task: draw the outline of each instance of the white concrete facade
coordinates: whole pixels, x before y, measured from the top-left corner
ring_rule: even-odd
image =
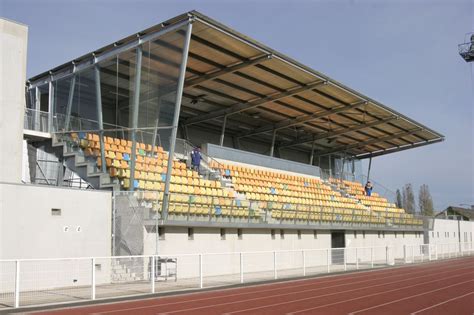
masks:
[[[163,255],[178,254],[213,253],[243,252],[256,251],[274,251],[308,249],[318,249],[331,247],[331,236],[330,231],[316,230],[316,234],[313,230],[300,230],[300,237],[297,230],[283,230],[283,238],[280,229],[274,229],[274,238],[270,229],[259,229],[245,228],[241,229],[241,235],[240,239],[236,228],[225,228],[225,239],[221,238],[221,228],[206,228],[196,227],[192,228],[192,239],[188,239],[188,227],[176,227],[168,226],[164,228],[164,235],[158,242],[158,252]],[[145,255],[155,254],[156,234],[145,232]]]
[[[0,181],[14,182],[18,183],[22,180],[23,127],[25,104],[25,91],[27,46],[28,30],[27,26],[8,20],[0,18],[0,136]]]
[[[331,248],[331,230],[308,230],[284,229],[282,238],[281,229],[271,229],[260,229],[242,228],[240,239],[236,228],[224,228],[180,227],[168,226],[160,228],[163,234],[158,241],[158,251],[160,255],[183,254],[240,252],[259,251],[277,251],[311,249],[324,249]],[[346,248],[363,247],[395,246],[423,244],[423,232],[366,231],[345,231]],[[145,232],[144,255],[150,255],[155,254],[156,242],[156,234]],[[188,236],[188,229],[192,229],[192,237]],[[221,237],[221,229],[225,234],[225,238]]]
[[[472,243],[474,240],[474,222],[468,221],[461,221],[441,219],[432,219],[432,225],[433,229],[425,232],[425,243],[434,244],[444,244],[461,242],[462,243]]]
[[[355,264],[356,260],[368,262],[372,259],[379,262],[386,261],[387,246],[390,247],[390,259],[404,259],[404,245],[423,244],[423,232],[389,232],[365,231],[359,230],[355,235],[353,231],[345,231],[346,250],[344,255],[342,250],[327,251],[332,247],[330,230],[308,230],[284,229],[282,234],[281,229],[259,229],[243,228],[238,230],[234,228],[215,228],[166,226],[161,228],[160,237],[158,241],[158,255],[177,258],[179,262],[180,276],[185,277],[197,276],[199,261],[198,254],[203,254],[203,263],[206,275],[233,274],[239,274],[239,262],[241,258],[239,253],[243,253],[246,272],[267,272],[273,268],[274,261],[273,252],[278,252],[276,257],[278,268],[282,270],[286,268],[290,269],[303,264],[303,255],[305,255],[305,263],[309,266],[325,266],[327,262],[343,264],[344,256],[348,264]],[[144,240],[145,255],[154,255],[156,246],[156,235],[154,231],[150,232],[145,231]],[[354,252],[356,247],[359,248],[358,253]],[[369,247],[375,248],[371,252]],[[363,247],[368,249],[359,250]]]
[[[111,256],[111,192],[60,188],[48,186],[40,186],[0,183],[0,259],[19,259],[106,256]]]

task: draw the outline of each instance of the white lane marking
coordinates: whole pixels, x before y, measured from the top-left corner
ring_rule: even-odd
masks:
[[[474,279],[466,281],[459,283],[458,283],[433,290],[414,295],[407,297],[395,300],[385,303],[377,305],[364,309],[353,312],[352,312],[348,315],[351,315],[356,314],[364,311],[373,309],[378,308],[382,306],[388,305],[413,298],[435,292],[447,289],[448,288],[474,281]]]
[[[173,314],[183,312],[191,311],[218,306],[222,306],[236,304],[246,302],[259,300],[266,299],[273,299],[273,298],[315,291],[324,290],[332,287],[326,287],[324,288],[319,288],[293,292],[289,293],[257,298],[236,301],[232,302],[222,303],[178,310],[161,313],[157,313],[161,315],[169,314]],[[365,287],[342,291],[334,293],[326,294],[315,297],[304,298],[281,303],[268,305],[254,308],[224,313],[227,314],[233,314],[255,309],[259,309],[268,307],[272,307],[278,305],[289,304],[300,301],[305,300],[318,298],[328,296],[335,295],[343,293],[356,291],[364,289],[371,288],[379,286],[386,286],[387,284],[391,284],[399,282],[408,281],[419,278],[427,277],[433,275],[426,275],[408,279],[400,280],[392,282],[384,283],[376,285],[372,285]],[[460,270],[451,270],[449,271],[441,272],[437,274],[456,271]],[[462,269],[468,269],[473,268],[470,266]],[[345,285],[351,285],[355,283],[350,283]],[[333,287],[337,287],[342,285],[331,286]],[[367,282],[372,280],[362,281],[363,282]],[[449,277],[441,279],[449,279]],[[463,277],[465,275],[458,275]],[[406,274],[402,275],[406,277]],[[438,279],[433,281],[439,281]]]
[[[422,312],[439,306],[450,302],[467,296],[473,294],[474,294],[474,292],[469,292],[469,293],[449,299],[440,303],[436,304],[426,308],[418,310],[418,311],[411,313],[411,315],[415,315]]]
[[[380,285],[374,285],[376,286],[371,286],[349,290],[328,294],[299,299],[275,304],[266,305],[258,307],[231,312],[225,313],[226,315],[233,314],[260,309],[272,307],[304,301],[338,294],[361,290],[361,289],[372,288]],[[400,288],[394,289],[389,291],[385,291],[369,295],[368,296],[372,296],[377,295],[408,288],[437,281],[452,278],[450,277],[424,282],[417,284]],[[308,310],[339,304],[349,301],[358,300],[367,296],[361,296],[363,297],[359,297],[342,301],[332,303],[312,308],[310,308],[293,312],[286,314],[294,314]],[[410,279],[380,284],[384,285],[411,280],[424,277],[423,276],[419,277],[411,278]]]
[[[186,303],[210,300],[214,299],[232,297],[251,294],[274,291],[285,289],[290,289],[312,285],[316,283],[318,279],[337,278],[332,280],[318,283],[316,284],[325,284],[345,280],[346,278],[355,279],[364,278],[366,273],[381,273],[381,271],[386,271],[393,270],[393,272],[387,272],[385,273],[393,276],[372,279],[364,281],[354,282],[351,284],[360,283],[381,279],[387,279],[387,278],[399,276],[399,270],[409,266],[403,266],[395,267],[388,270],[370,270],[356,273],[331,275],[316,278],[315,281],[310,281],[314,279],[293,280],[269,284],[256,284],[245,288],[252,288],[266,286],[273,286],[276,284],[282,284],[306,281],[311,283],[308,283],[292,286],[255,291],[232,294],[206,298],[202,298],[190,300],[166,303],[164,304],[153,304],[145,306],[140,306],[132,308],[128,308],[117,310],[118,309],[94,313],[92,315],[98,315],[143,309],[152,308],[158,306],[166,306]],[[461,262],[454,265],[444,266],[447,264],[436,264],[429,266],[431,269],[442,270],[448,267],[465,265],[465,263],[462,259]],[[426,270],[420,270],[417,268],[412,272],[407,274],[418,274],[422,272],[426,272]],[[180,295],[177,297],[206,293],[201,291],[202,292],[196,292]],[[222,289],[222,291],[236,290],[236,288],[229,288],[227,289]],[[361,277],[350,277],[351,274],[353,276],[361,274]],[[134,301],[125,301],[122,303],[129,303]],[[108,303],[103,305],[115,304],[113,303]],[[324,289],[329,287],[325,287]]]

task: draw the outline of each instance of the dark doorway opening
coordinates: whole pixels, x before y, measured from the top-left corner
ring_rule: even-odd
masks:
[[[332,263],[333,264],[342,264],[344,263],[344,259],[345,237],[345,232],[343,231],[332,231],[331,233]]]

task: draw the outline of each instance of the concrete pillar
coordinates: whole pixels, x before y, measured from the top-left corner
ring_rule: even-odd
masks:
[[[23,130],[25,107],[25,92],[26,70],[27,44],[28,26],[12,21],[0,18],[0,136],[0,159],[0,181],[20,183],[22,178],[23,144]]]

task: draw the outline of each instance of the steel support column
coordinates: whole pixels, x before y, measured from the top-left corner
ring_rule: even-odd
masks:
[[[170,187],[170,183],[176,140],[179,118],[181,104],[184,85],[187,64],[190,41],[191,41],[192,27],[192,21],[190,20],[187,26],[186,35],[183,50],[178,83],[174,114],[170,144],[168,162],[165,184],[162,207],[162,216],[165,220],[168,214],[169,194]]]
[[[341,175],[341,182],[345,179],[344,176],[345,159],[345,156],[343,156],[342,159]]]
[[[372,162],[372,157],[370,157],[369,161],[368,170],[367,177],[367,181],[369,181],[370,177],[371,166]]]
[[[138,46],[136,50],[136,67],[135,76],[134,91],[132,107],[132,125],[131,140],[132,142],[130,172],[130,181],[129,190],[132,191],[134,190],[134,180],[136,160],[136,133],[138,125],[139,102],[141,83],[141,75],[142,55],[143,53],[142,46]]]
[[[71,113],[72,109],[72,105],[74,96],[74,91],[76,79],[76,75],[74,74],[71,79],[70,87],[69,91],[67,107],[66,112],[65,123],[64,127],[64,131],[68,131],[69,129]]]
[[[274,128],[272,136],[272,140],[270,152],[270,156],[273,157],[274,155],[275,142],[276,138],[276,134],[277,130],[275,129]]]
[[[48,127],[47,132],[53,132],[53,121],[54,101],[54,86],[52,81],[50,81],[49,84],[48,107]]]
[[[152,144],[152,149],[153,151],[156,145],[156,139],[158,134],[159,122],[160,114],[161,102],[161,98],[159,98],[158,101],[158,109],[157,107],[158,112],[155,121],[155,128],[153,133]]]
[[[220,146],[223,146],[225,134],[225,131],[227,119],[227,115],[225,115],[223,119],[223,123],[220,137]]]
[[[97,63],[94,68],[95,79],[96,99],[96,105],[97,117],[99,133],[100,146],[101,156],[101,168],[102,172],[106,172],[105,146],[104,135],[103,125],[102,110],[100,75],[100,69]]]
[[[35,104],[34,123],[33,130],[42,131],[41,129],[40,120],[40,116],[41,102],[40,104],[41,95],[40,91],[38,87],[35,87]]]
[[[332,167],[331,154],[329,154],[328,157],[329,173],[329,177],[332,177]]]
[[[314,157],[314,151],[315,143],[313,140],[312,145],[310,159],[310,160],[309,164],[312,165],[313,165]]]

